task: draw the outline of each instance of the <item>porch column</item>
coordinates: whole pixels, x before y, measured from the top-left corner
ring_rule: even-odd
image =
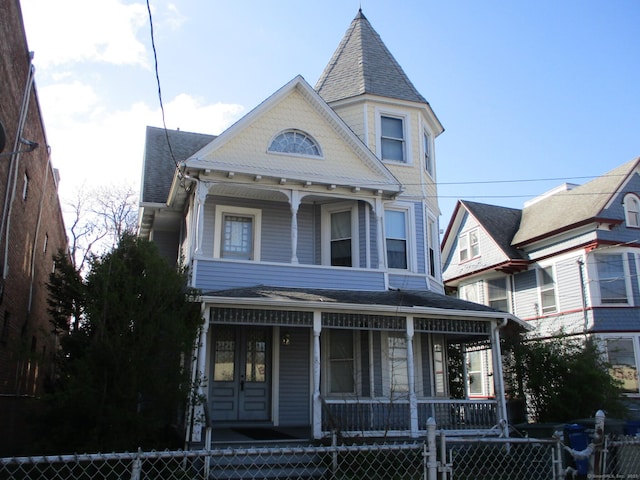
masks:
[[[196,364],[195,373],[195,378],[191,378],[197,387],[198,398],[203,399],[204,403],[208,401],[207,397],[205,394],[206,372],[205,370],[206,366],[210,310],[209,308],[203,308],[202,313],[203,319],[203,323],[201,327],[197,347],[196,345],[197,353],[195,359]],[[194,442],[198,442],[202,441],[202,430],[210,428],[205,421],[206,417],[205,410],[209,407],[203,403],[195,403],[192,408],[192,422],[188,427],[192,428],[190,437],[190,441]]]
[[[317,311],[314,311],[313,324],[313,423],[312,430],[313,438],[320,439],[322,434],[322,404],[320,390],[320,378],[321,363],[320,340],[320,336],[322,328],[321,312]]]
[[[506,325],[507,319],[505,318],[498,322],[491,322],[491,344],[492,358],[494,373],[494,385],[497,404],[498,416],[498,424],[502,430],[502,434],[505,438],[509,436],[508,422],[505,393],[504,381],[502,364],[500,340],[499,330]]]
[[[414,330],[414,321],[412,316],[407,316],[406,323],[407,364],[408,383],[409,393],[410,421],[410,433],[411,437],[415,438],[419,436],[418,429],[418,421],[417,400],[415,390],[415,379],[414,356],[413,346]]]
[[[382,200],[379,196],[375,200],[376,226],[377,245],[378,263],[378,269],[383,270],[385,269],[385,260],[386,256],[384,250],[383,225],[384,216],[384,212]]]
[[[197,185],[194,224],[195,222],[195,238],[194,253],[197,255],[201,253],[204,224],[204,207],[209,190],[209,184],[201,181]]]
[[[299,192],[295,190],[291,190],[291,195],[291,262],[293,264],[298,264],[297,252],[298,236],[298,228],[297,215],[300,202]]]

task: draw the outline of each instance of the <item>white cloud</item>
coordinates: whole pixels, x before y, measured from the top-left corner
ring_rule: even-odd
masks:
[[[87,84],[75,83],[53,85],[42,89],[39,96],[43,107],[48,140],[52,150],[52,160],[54,167],[59,169],[61,174],[60,194],[62,201],[74,198],[77,188],[126,183],[138,188],[141,176],[146,125],[163,126],[160,109],[138,102],[123,110],[110,110]],[[219,134],[241,115],[243,106],[223,103],[209,104],[185,94],[181,94],[164,105],[168,128],[175,128],[202,133]],[[48,116],[47,112],[56,112]]]
[[[35,63],[40,67],[82,62],[87,60],[122,65],[147,65],[145,45],[136,38],[138,31],[149,23],[146,7],[142,4],[125,4],[118,0],[89,1],[85,0],[22,0],[21,5],[25,24],[28,34],[29,48],[36,52]]]

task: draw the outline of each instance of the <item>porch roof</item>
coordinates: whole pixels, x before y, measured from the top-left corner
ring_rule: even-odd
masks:
[[[283,307],[308,308],[313,309],[358,311],[372,313],[396,313],[419,316],[459,318],[491,321],[498,319],[507,320],[511,327],[523,331],[531,330],[532,326],[512,314],[495,309],[488,306],[429,291],[413,290],[359,291],[348,290],[306,289],[265,286],[250,287],[206,292],[202,294],[202,301],[229,305]]]

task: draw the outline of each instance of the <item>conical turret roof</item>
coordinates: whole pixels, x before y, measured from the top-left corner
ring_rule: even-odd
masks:
[[[401,67],[387,48],[360,9],[344,36],[318,81],[314,89],[329,103],[365,94],[371,94],[396,99],[424,103],[428,103],[411,82]]]

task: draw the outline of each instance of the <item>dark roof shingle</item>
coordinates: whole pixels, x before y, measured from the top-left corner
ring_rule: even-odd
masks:
[[[216,138],[214,135],[186,132],[178,130],[166,130],[162,128],[147,126],[144,157],[142,190],[140,198],[142,203],[166,203],[177,164],[186,159]]]
[[[317,83],[315,89],[327,103],[366,94],[370,94],[397,99],[423,103],[428,103],[411,82],[401,67],[384,44],[380,37],[360,10],[352,22]]]

